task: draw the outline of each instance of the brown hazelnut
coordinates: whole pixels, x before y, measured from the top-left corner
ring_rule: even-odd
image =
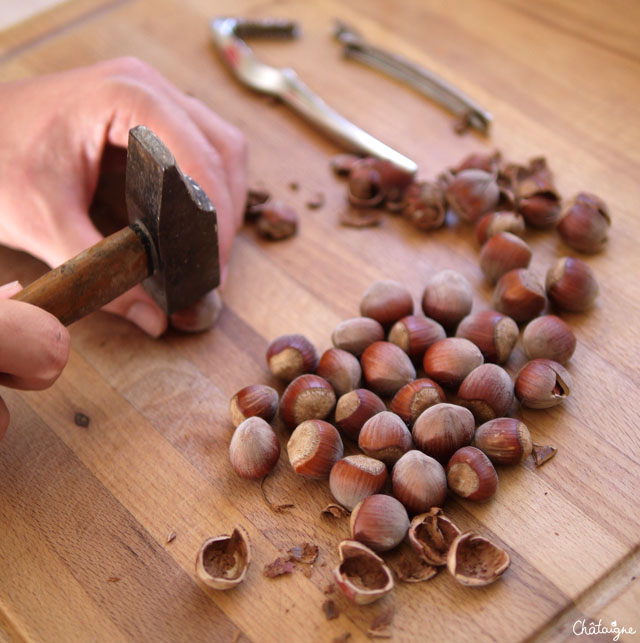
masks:
[[[557,231],[565,243],[572,248],[585,253],[597,253],[606,246],[608,232],[611,222],[607,206],[600,198],[592,194],[583,192],[578,194],[566,205],[561,214],[561,218],[557,226]]]
[[[325,479],[329,477],[331,470],[335,463],[343,457],[343,444],[337,429],[324,420],[313,419],[302,422],[293,432],[287,445],[288,456],[294,470],[297,474],[310,479]]]
[[[372,344],[365,349],[361,357],[361,363],[364,377],[368,387],[381,396],[394,395],[405,384],[415,379],[416,375],[415,368],[407,354],[396,345],[389,342],[379,341]]]
[[[524,235],[525,231],[525,223],[522,215],[509,211],[499,211],[486,214],[476,223],[476,238],[481,246],[492,236],[500,232],[508,232],[520,236]]]
[[[451,173],[456,174],[467,169],[479,169],[492,174],[498,172],[501,161],[501,153],[497,150],[488,153],[480,152],[474,152],[468,155],[456,166],[451,168]]]
[[[416,227],[423,230],[431,230],[439,228],[444,224],[446,212],[446,204],[442,188],[437,184],[424,181],[417,181],[408,186],[404,194],[402,213]]]
[[[592,307],[599,292],[598,284],[593,271],[587,263],[578,258],[562,257],[556,261],[548,271],[546,277],[546,290],[550,301],[559,309],[571,312],[582,312]]]
[[[505,314],[492,310],[485,310],[469,314],[459,324],[456,331],[456,337],[461,337],[469,340],[479,348],[485,360],[501,364],[507,361],[518,339],[519,330],[515,321]]]
[[[412,445],[411,435],[407,427],[400,417],[389,411],[384,411],[373,416],[363,425],[358,438],[358,445],[365,454],[380,460],[388,464],[393,464],[404,454],[411,449]]]
[[[365,498],[380,491],[387,480],[387,469],[383,462],[364,455],[352,455],[337,461],[331,471],[329,481],[330,489],[336,501],[348,509],[352,511],[358,503]]]
[[[252,209],[257,215],[256,226],[256,230],[259,236],[271,240],[282,240],[292,236],[297,232],[298,220],[298,215],[295,209],[283,202],[278,200],[270,200],[265,203]]]
[[[409,315],[396,322],[389,332],[388,337],[388,341],[397,345],[414,360],[422,360],[422,359],[427,348],[437,341],[446,337],[446,334],[441,324],[427,317],[415,315]]]
[[[324,378],[309,373],[298,377],[289,384],[282,395],[280,405],[280,415],[286,426],[291,430],[305,420],[315,418],[322,419],[327,417],[334,407],[336,400],[335,392],[331,386]]]
[[[303,374],[315,371],[318,361],[318,355],[314,345],[302,334],[289,334],[280,336],[272,341],[268,347],[266,355],[267,364],[273,375],[288,382]]]
[[[514,269],[504,274],[496,285],[493,298],[493,308],[509,316],[517,322],[524,322],[532,319],[542,312],[546,302],[545,291],[533,272],[526,269]]]
[[[532,450],[532,442],[529,430],[524,423],[514,418],[502,417],[488,421],[477,428],[474,437],[473,445],[487,455],[494,464],[505,465],[513,465],[518,464],[527,458]]]
[[[361,429],[365,422],[374,415],[386,410],[384,402],[374,393],[366,389],[357,389],[347,393],[340,397],[336,405],[335,414],[335,422],[338,428],[348,437],[357,441]]]
[[[441,462],[446,462],[456,450],[471,443],[475,428],[475,423],[472,413],[467,409],[461,406],[445,403],[441,403],[430,407],[423,412],[414,423],[412,433],[415,444],[423,452]]]
[[[477,346],[467,339],[455,337],[449,337],[434,343],[424,354],[423,365],[426,376],[446,387],[457,388],[466,376],[475,368],[483,363],[484,359],[480,350]]]
[[[485,213],[495,210],[500,197],[500,190],[494,174],[479,169],[471,168],[462,170],[456,174],[447,187],[445,195],[450,208],[464,221],[474,223]]]
[[[360,314],[364,317],[373,318],[383,326],[390,326],[398,320],[413,313],[414,305],[410,292],[403,284],[392,280],[379,280],[370,285],[363,294],[360,303]]]
[[[492,419],[506,415],[513,401],[514,393],[514,387],[510,375],[501,367],[495,364],[482,364],[472,371],[462,382],[457,395],[460,404],[470,410],[479,424]]]
[[[523,345],[525,353],[528,359],[545,358],[564,364],[569,360],[575,351],[576,343],[575,335],[566,323],[560,318],[554,315],[545,315],[531,321],[525,328],[523,334]]]
[[[242,528],[236,527],[230,536],[225,535],[209,538],[201,545],[196,558],[196,575],[203,583],[214,589],[225,590],[233,588],[244,580],[251,561],[251,555],[248,536]]]
[[[516,376],[515,383],[515,394],[523,406],[536,409],[549,408],[562,402],[569,395],[572,382],[570,375],[562,365],[550,359],[539,358],[529,361],[524,365]]]
[[[417,514],[425,512],[434,507],[441,507],[445,500],[447,489],[446,474],[441,464],[433,458],[417,450],[411,450],[404,454],[394,465],[392,471],[392,484],[393,494],[405,507],[410,514]]]
[[[498,477],[493,465],[487,456],[480,449],[470,446],[466,446],[456,451],[449,460],[446,469],[448,487],[460,497],[475,501],[485,501],[491,498],[496,493],[498,484]]]
[[[467,586],[484,586],[495,582],[506,570],[510,564],[510,558],[507,552],[497,546],[490,541],[470,531],[467,531],[459,535],[452,543],[447,556],[447,568],[457,582]]]
[[[317,375],[327,380],[333,387],[337,395],[342,395],[358,387],[360,383],[362,375],[362,371],[359,360],[351,353],[342,349],[335,348],[331,348],[324,352],[319,361],[316,371]]]
[[[381,324],[377,321],[368,317],[358,317],[342,321],[335,328],[332,334],[332,342],[336,348],[340,348],[359,356],[372,343],[384,340],[384,330]]]
[[[278,392],[270,386],[260,384],[256,384],[245,387],[233,395],[230,401],[230,413],[233,424],[237,426],[249,417],[257,416],[269,422],[274,418],[277,409],[279,398]]]
[[[462,318],[470,313],[473,301],[471,287],[469,282],[464,275],[454,270],[447,269],[436,273],[428,282],[423,292],[422,299],[422,308],[426,316],[436,320],[446,329],[454,328]]]
[[[350,523],[351,537],[355,540],[363,543],[375,551],[386,551],[394,548],[404,539],[409,527],[409,520],[406,509],[398,500],[388,495],[374,494],[361,501],[354,509],[351,515]]]
[[[517,209],[524,217],[527,224],[536,228],[550,228],[557,222],[560,211],[560,199],[555,187],[552,175],[543,156],[530,159],[529,166],[516,166],[512,176],[517,204]]]
[[[229,448],[229,453],[231,464],[235,472],[241,477],[251,479],[258,479],[267,475],[276,466],[280,453],[280,443],[275,433],[269,424],[262,418],[256,416],[248,418],[238,425],[233,434]]]
[[[526,242],[517,236],[507,232],[500,232],[490,237],[480,250],[479,261],[480,268],[488,282],[493,284],[508,271],[515,269],[528,267],[532,256],[531,250]]]
[[[419,378],[407,384],[400,389],[393,398],[390,403],[389,410],[401,417],[404,422],[410,427],[423,411],[432,406],[446,401],[445,395],[441,387],[434,381],[428,378]]]
[[[446,565],[447,555],[451,544],[461,532],[451,518],[443,513],[442,509],[434,507],[428,512],[415,516],[411,522],[408,534],[408,539],[411,546],[420,558],[430,565],[439,566]]]
[[[554,226],[558,220],[560,212],[560,201],[557,193],[549,191],[518,199],[518,212],[522,214],[527,224],[535,228],[550,228]]]
[[[349,600],[358,605],[364,605],[369,604],[388,594],[395,587],[392,572],[382,559],[364,544],[354,540],[344,540],[338,544],[340,563],[334,570],[333,575],[338,587]]]
[[[374,166],[373,159],[367,158],[363,158],[354,162],[351,167],[348,178],[348,199],[352,206],[359,207],[373,207],[379,204],[383,201],[385,194],[382,185],[380,172]]]

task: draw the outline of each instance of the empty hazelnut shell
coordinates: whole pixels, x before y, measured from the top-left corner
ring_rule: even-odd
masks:
[[[324,378],[311,374],[304,374],[294,379],[286,388],[281,398],[280,407],[280,415],[286,426],[291,429],[308,419],[323,419],[329,415],[335,405],[336,397],[333,388]]]
[[[281,449],[279,440],[270,425],[262,418],[255,416],[248,418],[238,425],[233,434],[229,447],[229,453],[231,464],[235,472],[241,477],[249,479],[258,479],[264,477],[274,468],[278,461]]]
[[[393,280],[379,280],[370,285],[362,296],[360,303],[360,314],[364,317],[373,318],[383,326],[390,326],[398,320],[413,313],[414,304],[411,294],[405,285]]]
[[[343,540],[338,547],[340,563],[334,570],[333,575],[337,586],[350,601],[358,605],[365,605],[373,602],[389,593],[393,589],[394,585],[392,572],[382,559],[363,543],[353,540]]]
[[[502,367],[495,364],[482,364],[469,373],[460,386],[458,392],[458,402],[472,412],[477,422],[482,423],[497,417],[505,416],[509,410],[514,398],[514,386],[510,376]]]
[[[392,412],[397,414],[408,426],[412,426],[415,421],[423,411],[432,406],[439,403],[445,402],[446,398],[442,388],[434,381],[428,378],[419,378],[403,386],[395,395],[391,401],[389,408]]]
[[[404,454],[411,449],[412,445],[411,435],[406,425],[401,418],[391,411],[383,411],[372,416],[363,426],[358,437],[358,444],[361,450],[367,455],[382,461],[387,464],[393,464]]]
[[[225,535],[209,538],[201,545],[196,558],[196,573],[198,578],[209,587],[221,590],[231,589],[243,581],[251,561],[251,554],[248,536],[242,527],[236,527],[230,536]]]
[[[448,487],[455,493],[463,498],[476,501],[485,501],[491,498],[496,493],[498,485],[498,478],[495,468],[485,453],[472,446],[466,446],[455,452],[449,461],[446,468]]]
[[[256,384],[245,387],[236,393],[230,400],[230,413],[233,424],[237,426],[249,417],[257,416],[269,422],[274,418],[277,409],[279,398],[278,392],[270,386],[260,384]]]
[[[522,405],[536,409],[549,408],[563,402],[569,394],[572,383],[571,377],[565,368],[559,363],[549,359],[539,358],[527,362],[517,374],[515,382],[515,393]]]
[[[507,361],[518,339],[519,330],[515,321],[503,313],[492,310],[485,310],[472,313],[461,320],[456,331],[456,337],[461,337],[469,340],[479,348],[486,361],[501,364]]]
[[[347,437],[357,441],[360,431],[365,422],[374,415],[386,410],[385,404],[376,394],[369,390],[360,388],[349,392],[341,396],[336,404],[335,415],[335,421],[336,425]]]
[[[375,551],[387,551],[398,545],[404,538],[409,527],[409,520],[406,509],[398,500],[391,496],[380,494],[373,494],[362,500],[354,509],[351,515],[350,523],[351,537],[355,540],[363,543]]]
[[[453,453],[460,448],[469,444],[473,438],[475,427],[474,417],[470,411],[462,406],[446,403],[442,403],[431,406],[418,417],[413,426],[412,433],[415,444],[422,451],[442,463],[446,463]]]
[[[445,500],[447,489],[446,474],[441,464],[433,458],[417,450],[411,450],[404,454],[395,464],[392,471],[392,484],[393,494],[405,507],[410,515],[420,514],[429,510],[433,507],[441,507]]]
[[[510,565],[510,558],[507,552],[488,540],[470,531],[466,531],[458,536],[452,543],[447,556],[447,567],[457,582],[467,586],[484,586],[497,581]]]
[[[318,361],[318,355],[314,345],[302,334],[289,334],[278,337],[272,341],[268,347],[266,355],[267,363],[270,370],[275,376],[288,382],[305,373],[312,373],[316,368]]]
[[[411,522],[408,534],[408,539],[411,546],[420,558],[428,564],[436,566],[442,566],[446,565],[448,551],[452,543],[461,532],[451,518],[443,513],[441,508],[434,507],[428,512],[415,516]]]
[[[415,368],[407,354],[399,347],[389,342],[379,341],[372,344],[365,349],[361,357],[361,362],[364,378],[369,388],[378,394],[384,396],[393,395],[405,384],[415,379],[416,375]]]
[[[336,501],[348,509],[353,510],[356,505],[365,498],[380,491],[387,480],[387,469],[383,462],[363,455],[352,455],[337,461],[331,471],[329,481],[330,489]]]
[[[335,463],[343,457],[343,444],[337,429],[324,420],[312,419],[303,422],[294,430],[288,442],[287,447],[289,459],[294,470],[297,474],[310,479],[327,479]]]

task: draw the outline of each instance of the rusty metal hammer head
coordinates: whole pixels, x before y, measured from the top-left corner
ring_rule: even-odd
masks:
[[[179,169],[171,152],[151,130],[142,125],[131,129],[129,136],[126,171],[126,203],[130,222],[147,245],[151,274],[144,282],[144,286],[167,314],[183,309],[219,285],[220,277],[217,218],[213,204],[199,185]]]

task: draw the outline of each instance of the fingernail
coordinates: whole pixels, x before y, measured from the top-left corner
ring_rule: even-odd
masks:
[[[127,319],[135,324],[152,337],[158,337],[165,329],[165,319],[161,312],[146,302],[138,301],[133,304],[129,309],[126,315]]]
[[[5,297],[10,297],[19,292],[22,288],[20,282],[16,280],[5,284],[0,287],[0,296]]]

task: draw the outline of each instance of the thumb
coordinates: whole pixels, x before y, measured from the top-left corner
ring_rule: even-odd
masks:
[[[167,328],[167,317],[150,295],[143,289],[140,284],[103,307],[103,310],[125,318],[135,324],[150,336],[157,337],[161,335]]]
[[[13,281],[0,286],[0,300],[5,299],[9,299],[15,295],[22,290],[22,286],[19,281]]]

